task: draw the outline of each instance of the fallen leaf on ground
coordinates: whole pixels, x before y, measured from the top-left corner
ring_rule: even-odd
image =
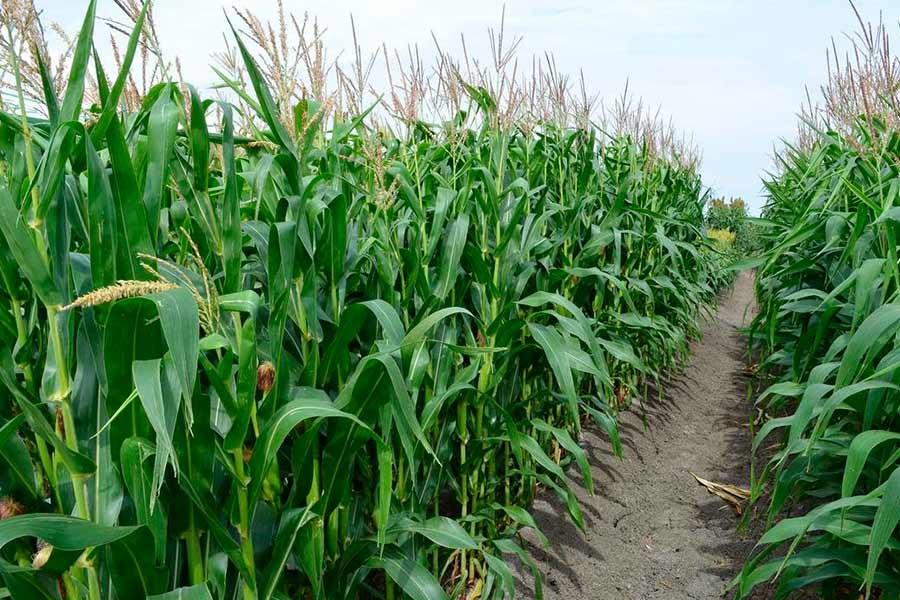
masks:
[[[689,471],[696,481],[707,489],[712,494],[717,496],[729,504],[739,517],[743,512],[743,503],[750,497],[751,493],[749,489],[739,487],[727,484],[723,484],[709,481],[700,477],[691,471]]]

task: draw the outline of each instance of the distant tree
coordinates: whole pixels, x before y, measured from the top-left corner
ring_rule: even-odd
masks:
[[[732,198],[728,200],[721,198],[716,198],[711,201],[707,212],[706,223],[709,228],[718,229],[725,229],[737,234],[743,223],[743,221],[746,216],[746,205],[742,199],[738,198]]]
[[[707,228],[711,230],[727,230],[733,234],[734,246],[740,252],[746,254],[752,252],[756,246],[756,236],[752,222],[748,220],[747,206],[744,200],[740,198],[716,198],[711,201],[707,209],[706,222]]]

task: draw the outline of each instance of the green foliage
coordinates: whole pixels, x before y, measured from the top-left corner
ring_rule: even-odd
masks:
[[[762,448],[781,437],[781,443],[752,487],[755,501],[768,500],[768,529],[735,584],[743,598],[756,585],[778,576],[778,597],[787,597],[798,588],[820,584],[826,597],[835,597],[841,588],[861,589],[865,597],[896,598],[900,585],[900,538],[896,529],[900,494],[900,384],[900,308],[897,245],[897,195],[900,188],[900,135],[882,129],[875,141],[862,126],[855,141],[830,132],[809,150],[790,150],[783,158],[782,174],[767,183],[770,200],[764,212],[766,250],[759,261],[757,288],[760,310],[750,333],[762,356],[762,370],[778,380],[761,395],[757,403],[771,418],[758,430],[753,448]]]
[[[707,209],[706,222],[707,226],[714,229],[725,229],[737,233],[744,221],[747,215],[746,206],[743,200],[739,198],[733,198],[727,201],[723,198],[715,198],[710,201]]]
[[[527,510],[539,483],[564,498],[573,521],[582,526],[581,509],[561,470],[573,459],[591,486],[585,455],[575,443],[584,417],[595,419],[620,453],[614,416],[643,385],[685,358],[698,309],[713,298],[723,276],[702,232],[703,189],[697,173],[652,155],[626,136],[601,144],[595,131],[545,125],[534,132],[518,128],[438,129],[419,123],[406,138],[376,131],[361,118],[324,123],[322,107],[303,101],[294,113],[310,122],[292,138],[249,52],[240,44],[264,129],[253,141],[235,138],[231,110],[167,83],[155,87],[135,115],[116,110],[123,74],[111,86],[96,64],[103,101],[91,126],[74,121],[89,58],[90,27],[83,28],[59,122],[6,115],[0,122],[0,423],[0,492],[27,514],[0,523],[0,577],[15,598],[58,598],[60,584],[69,598],[447,598],[473,586],[486,598],[501,598],[513,588],[506,554],[530,561],[518,543],[518,530],[535,525]],[[35,537],[52,545],[49,561],[31,564]],[[215,105],[220,111],[218,134],[209,131]]]
[[[712,230],[727,230],[734,234],[733,244],[738,256],[746,256],[754,254],[759,247],[758,227],[749,216],[746,204],[741,198],[733,198],[727,201],[723,198],[711,199],[708,205],[705,222],[708,228]]]

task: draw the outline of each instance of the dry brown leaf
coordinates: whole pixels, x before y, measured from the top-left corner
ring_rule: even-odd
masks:
[[[743,503],[750,498],[751,493],[749,489],[731,485],[712,482],[700,477],[691,471],[689,471],[696,481],[707,489],[712,494],[716,495],[730,505],[739,517],[743,512]]]

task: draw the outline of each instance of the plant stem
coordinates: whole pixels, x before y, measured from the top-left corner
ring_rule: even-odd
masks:
[[[461,518],[464,519],[468,514],[468,481],[466,449],[468,440],[467,423],[467,412],[468,403],[464,397],[459,405],[458,412],[458,425],[460,437],[461,493],[460,491]],[[467,577],[466,551],[464,549],[460,551],[460,576],[462,581],[465,582]]]
[[[9,51],[12,69],[14,73],[19,107],[21,125],[22,125],[25,150],[26,166],[30,181],[34,181],[35,170],[35,166],[33,154],[31,130],[28,124],[27,113],[25,107],[24,90],[22,82],[21,71],[18,55],[15,49],[15,41],[11,24],[7,22],[7,28]],[[39,202],[40,197],[38,188],[35,184],[31,189],[32,202],[36,206]]]
[[[11,310],[16,324],[17,336],[17,347],[22,349],[28,342],[28,337],[24,319],[22,315],[22,305],[15,297],[11,283],[4,278],[4,283],[10,295]],[[38,483],[42,486],[43,477],[46,477],[52,488],[56,490],[56,477],[53,471],[48,448],[45,441],[39,437],[35,439],[43,475],[37,478]],[[36,389],[31,365],[27,362],[22,362],[19,366],[22,370],[27,388],[33,393]]]
[[[243,597],[247,600],[255,600],[256,596],[254,592],[255,584],[255,571],[253,546],[250,534],[249,501],[244,472],[243,451],[239,448],[233,451],[235,467],[235,471],[238,477],[237,487],[239,512],[239,531],[241,539],[242,552],[248,568],[252,581],[244,581],[243,588]]]
[[[200,546],[199,535],[196,529],[193,505],[189,506],[189,527],[186,541],[188,566],[190,581],[192,585],[202,584],[206,580],[201,548]]]
[[[46,306],[50,340],[57,369],[57,387],[54,398],[61,403],[65,433],[65,443],[74,451],[78,452],[78,442],[70,402],[70,386],[66,356],[58,321],[58,306]],[[15,43],[11,25],[7,22],[7,30],[10,55],[15,78],[25,150],[26,167],[30,182],[34,182],[36,173],[30,127],[28,123],[20,65],[15,49]],[[91,519],[85,492],[86,482],[84,476],[72,474],[72,481],[77,513],[80,518],[87,520]],[[49,268],[50,263],[41,231],[42,223],[38,221],[32,221],[31,225],[39,253],[45,265]],[[96,600],[100,599],[99,581],[95,570],[92,565],[86,567],[90,599]],[[31,190],[32,203],[35,208],[40,202],[38,185],[32,185]]]

